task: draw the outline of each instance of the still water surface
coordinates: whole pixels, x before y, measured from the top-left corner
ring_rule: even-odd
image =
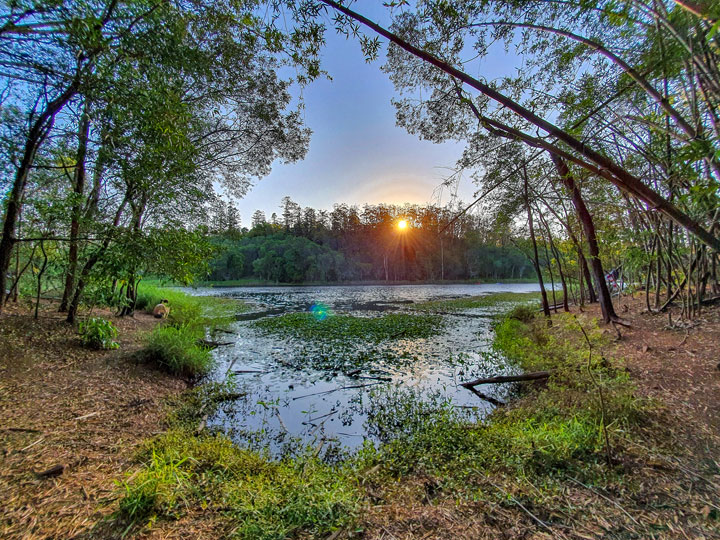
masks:
[[[231,373],[243,398],[225,405],[209,423],[222,428],[240,445],[279,454],[304,445],[311,445],[324,453],[356,449],[365,441],[380,442],[384,436],[372,420],[393,404],[393,397],[409,391],[423,399],[433,397],[478,416],[486,414],[492,407],[458,384],[474,378],[513,371],[491,349],[493,315],[509,306],[503,305],[461,311],[455,314],[443,314],[445,326],[440,335],[425,339],[397,339],[379,343],[352,342],[340,344],[311,342],[266,333],[254,326],[254,320],[290,312],[308,312],[313,305],[324,304],[332,312],[368,317],[381,316],[383,312],[412,312],[413,304],[427,301],[475,296],[499,292],[529,292],[539,290],[536,284],[279,287],[252,287],[217,289],[194,289],[193,294],[239,298],[252,307],[229,329],[233,332],[215,338],[233,344],[215,349],[217,366],[212,378],[222,380]],[[361,370],[347,368],[346,360],[357,355],[370,359]],[[496,386],[482,389],[486,393],[502,400],[509,389]],[[318,359],[322,359],[323,369],[317,369]]]

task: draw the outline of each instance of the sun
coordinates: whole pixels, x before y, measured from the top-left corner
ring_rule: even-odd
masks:
[[[406,220],[401,220],[397,223],[397,227],[401,230],[403,230],[407,228],[408,226],[408,224]]]

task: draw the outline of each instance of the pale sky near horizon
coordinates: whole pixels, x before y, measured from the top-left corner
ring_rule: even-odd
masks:
[[[452,142],[437,144],[421,140],[395,125],[395,110],[390,101],[397,94],[390,80],[381,70],[388,42],[383,40],[379,59],[371,63],[366,63],[357,40],[344,38],[329,27],[323,58],[323,67],[333,79],[318,79],[304,89],[304,122],[313,132],[306,159],[292,164],[275,163],[271,174],[255,183],[244,198],[234,202],[240,212],[243,226],[249,226],[252,213],[258,209],[264,211],[269,219],[273,211],[279,213],[280,200],[286,195],[302,206],[330,210],[335,202],[362,206],[366,203],[414,204],[447,203],[451,194],[445,188],[439,201],[437,190],[462,152],[463,145]],[[457,193],[460,201],[471,202],[475,187],[466,179],[461,182]],[[488,68],[496,76],[504,67],[500,58],[488,60]],[[367,5],[365,12],[377,20],[383,9],[378,1],[376,6]]]

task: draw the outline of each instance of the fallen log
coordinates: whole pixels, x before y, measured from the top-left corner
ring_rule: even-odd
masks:
[[[497,376],[486,378],[482,378],[460,384],[462,386],[469,389],[481,384],[490,384],[527,381],[545,379],[550,376],[550,371],[539,371],[519,375],[503,376]]]

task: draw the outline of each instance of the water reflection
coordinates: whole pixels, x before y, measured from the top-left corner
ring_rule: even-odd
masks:
[[[230,374],[245,397],[227,405],[210,423],[225,429],[238,444],[277,454],[291,451],[299,446],[312,445],[320,455],[330,458],[344,449],[351,450],[362,445],[365,440],[383,441],[383,434],[372,421],[378,408],[393,402],[387,397],[411,390],[415,396],[430,396],[477,415],[486,414],[492,406],[458,385],[473,378],[510,372],[504,362],[490,351],[492,315],[507,306],[480,308],[443,316],[446,323],[444,332],[432,338],[387,340],[380,343],[357,342],[340,344],[308,341],[263,333],[252,324],[254,320],[287,312],[311,312],[319,321],[334,313],[351,313],[358,316],[380,316],[383,311],[410,311],[415,302],[502,292],[530,292],[538,289],[532,284],[485,284],[481,285],[435,285],[351,287],[304,287],[201,289],[193,293],[229,296],[249,302],[255,308],[230,328],[236,335],[234,345],[215,350],[218,367],[212,377],[220,381]],[[506,388],[487,388],[486,392],[499,399],[505,398]]]

